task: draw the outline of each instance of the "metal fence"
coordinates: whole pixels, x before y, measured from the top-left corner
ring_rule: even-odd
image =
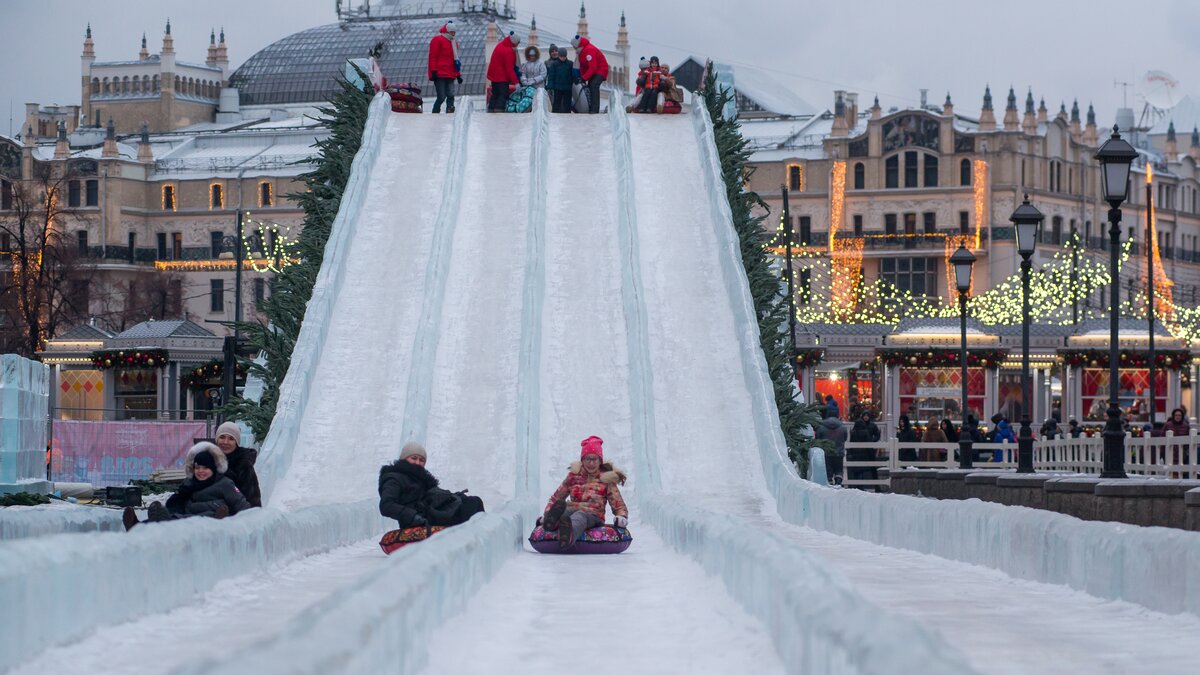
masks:
[[[936,469],[953,469],[959,466],[957,443],[903,443],[893,439],[879,442],[846,442],[842,473],[843,486],[860,488],[890,488],[890,477],[879,477],[879,469],[923,468]],[[1168,478],[1200,478],[1200,435],[1194,430],[1189,436],[1138,437],[1127,434],[1125,441],[1125,471],[1130,474]],[[1034,468],[1038,471],[1099,474],[1103,466],[1103,437],[1089,437],[1034,440]],[[976,454],[973,467],[979,471],[1016,469],[1016,443],[974,443],[973,448]]]

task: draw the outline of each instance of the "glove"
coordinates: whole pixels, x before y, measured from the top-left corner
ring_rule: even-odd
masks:
[[[430,81],[435,81],[438,77],[438,75],[436,71],[431,73],[430,77]]]
[[[460,59],[455,59],[454,62],[454,67],[456,71],[461,72],[462,67],[462,63]]]
[[[463,83],[463,79],[461,75],[460,75],[456,78],[458,84],[462,84]]]
[[[619,528],[625,528],[628,523],[628,519],[624,516],[616,516],[614,519],[614,524]]]
[[[422,515],[418,514],[412,518],[412,527],[429,527],[429,521]]]

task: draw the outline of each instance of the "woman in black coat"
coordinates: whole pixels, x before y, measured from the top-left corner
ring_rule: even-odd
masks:
[[[378,488],[380,497],[379,508],[381,515],[396,520],[400,529],[412,527],[449,526],[465,523],[472,516],[485,510],[481,498],[466,495],[466,489],[456,494],[439,487],[438,480],[425,469],[426,451],[420,443],[410,442],[403,447],[399,461],[381,467]]]
[[[261,491],[254,466],[257,458],[257,451],[251,448],[246,448],[239,445],[241,434],[240,427],[234,422],[226,422],[217,427],[216,444],[225,455],[228,465],[225,475],[231,479],[248,502],[256,507],[262,507]]]

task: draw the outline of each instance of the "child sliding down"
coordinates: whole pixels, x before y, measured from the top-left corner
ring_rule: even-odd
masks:
[[[611,464],[603,462],[602,438],[591,436],[581,441],[581,460],[571,464],[567,476],[549,499],[542,523],[544,530],[556,531],[560,550],[570,549],[586,530],[603,524],[607,505],[613,510],[615,526],[622,528],[627,526],[628,511],[618,486],[625,483],[626,475]]]

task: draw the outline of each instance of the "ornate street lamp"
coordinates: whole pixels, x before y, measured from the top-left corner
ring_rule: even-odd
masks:
[[[1125,478],[1124,461],[1124,432],[1118,400],[1119,388],[1119,309],[1120,290],[1118,277],[1121,210],[1120,206],[1128,198],[1131,164],[1138,156],[1137,150],[1120,137],[1118,126],[1114,125],[1112,136],[1100,146],[1095,156],[1101,167],[1102,189],[1103,198],[1110,204],[1109,217],[1110,224],[1109,235],[1111,287],[1109,377],[1110,398],[1106,425],[1103,433],[1104,447],[1102,478]]]
[[[967,295],[971,286],[972,267],[977,258],[960,242],[960,246],[950,258],[950,263],[954,266],[955,283],[959,296],[961,336],[960,358],[962,399],[961,400],[962,420],[960,424],[959,445],[959,467],[963,469],[973,468],[973,440],[966,430],[966,422],[968,411],[968,388],[966,310]]]
[[[1029,352],[1031,311],[1029,302],[1031,261],[1040,227],[1044,217],[1038,209],[1030,204],[1027,193],[1023,202],[1014,212],[1010,218],[1016,229],[1017,249],[1022,259],[1021,266],[1022,290],[1022,407],[1021,426],[1018,438],[1018,473],[1033,473],[1033,437],[1030,414],[1033,398],[1030,374],[1030,363]]]

